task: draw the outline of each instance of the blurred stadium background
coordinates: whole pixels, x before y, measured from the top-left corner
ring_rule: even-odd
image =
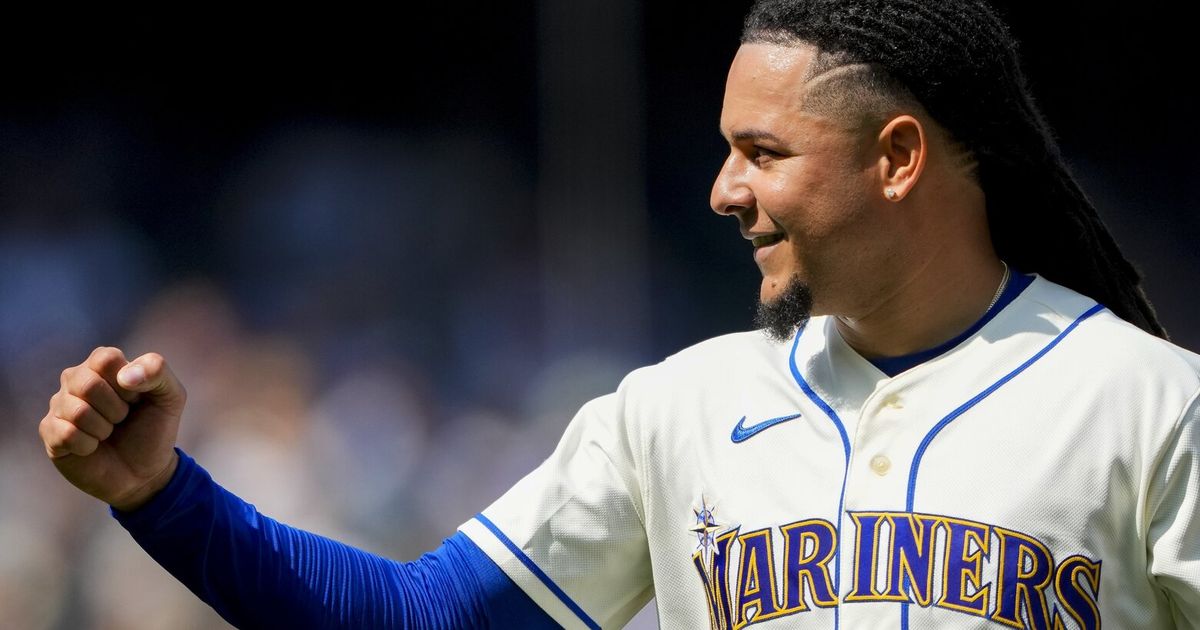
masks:
[[[0,628],[200,629],[228,627],[145,557],[99,505],[63,483],[42,454],[36,428],[63,367],[80,362],[95,345],[119,345],[131,356],[154,349],[166,355],[192,394],[180,442],[225,485],[279,519],[403,560],[429,550],[545,457],[582,401],[613,389],[624,372],[707,337],[749,327],[757,270],[733,223],[708,211],[708,188],[725,150],[716,130],[725,73],[748,2],[545,1],[522,5],[436,2],[398,17],[336,9],[333,13],[254,16],[230,13],[8,16],[0,46],[8,62],[0,94],[0,584]],[[1110,1],[1003,6],[1023,44],[1031,80],[1073,166],[1122,244],[1147,274],[1147,289],[1178,343],[1200,349],[1195,283],[1200,276],[1197,139],[1186,20]],[[631,627],[655,627],[652,606]]]

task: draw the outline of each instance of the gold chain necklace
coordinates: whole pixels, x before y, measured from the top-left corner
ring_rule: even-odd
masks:
[[[1010,275],[1010,271],[1009,267],[1005,261],[1001,260],[1004,267],[1003,275],[999,285],[987,309],[988,312],[993,308],[998,301],[1006,287]]]

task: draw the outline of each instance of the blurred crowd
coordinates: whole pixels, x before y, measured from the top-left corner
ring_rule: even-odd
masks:
[[[133,354],[152,349],[165,355],[188,389],[189,400],[179,444],[212,472],[217,481],[274,518],[395,558],[411,559],[434,547],[548,454],[582,398],[587,382],[616,384],[616,366],[589,357],[550,367],[529,379],[524,407],[529,413],[516,415],[485,406],[447,405],[430,395],[431,387],[421,368],[396,357],[381,357],[346,366],[330,380],[312,355],[286,336],[247,332],[227,296],[212,283],[194,282],[168,286],[140,309],[128,334],[113,341]],[[83,340],[57,337],[42,347],[22,348],[25,361],[7,365],[4,417],[28,420],[6,424],[0,442],[0,536],[6,547],[0,558],[0,627],[25,629],[67,627],[112,629],[163,628],[221,628],[227,626],[139,551],[100,503],[83,495],[62,481],[39,449],[35,426],[54,387],[44,377],[52,365],[78,363]],[[34,364],[46,367],[39,375],[28,370]]]
[[[508,256],[512,264],[480,266],[488,247],[521,247],[500,212],[478,213],[469,227],[497,237],[465,252],[453,246],[472,204],[522,204],[521,177],[489,166],[503,163],[474,146],[476,174],[458,190],[439,194],[436,217],[412,196],[435,194],[414,185],[412,195],[380,192],[380,186],[401,186],[387,166],[365,167],[379,150],[325,136],[302,150],[288,140],[239,184],[229,222],[214,244],[214,273],[169,274],[171,251],[153,247],[139,226],[113,211],[79,229],[50,230],[13,221],[0,239],[0,536],[0,629],[86,628],[117,630],[229,627],[139,550],[101,504],[64,483],[42,452],[36,429],[63,368],[80,363],[96,345],[117,345],[131,358],[151,350],[163,354],[190,392],[179,441],[219,482],[273,518],[397,559],[413,559],[431,550],[548,455],[582,402],[613,389],[631,365],[618,348],[547,351],[536,338],[539,303],[520,255]],[[407,163],[392,167],[428,187],[438,174]]]

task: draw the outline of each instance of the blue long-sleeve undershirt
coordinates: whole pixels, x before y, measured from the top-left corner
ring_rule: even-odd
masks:
[[[241,628],[560,628],[498,566],[461,532],[445,540],[441,548],[409,563],[396,562],[278,522],[259,514],[255,508],[215,483],[209,474],[179,448],[180,465],[168,486],[143,507],[131,513],[111,512],[148,554],[234,626]]]

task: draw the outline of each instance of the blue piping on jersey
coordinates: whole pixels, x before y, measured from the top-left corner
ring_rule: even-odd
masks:
[[[922,456],[931,442],[943,428],[1036,362],[1057,345],[1083,321],[1103,309],[1103,305],[1097,304],[1081,315],[1042,349],[1019,366],[953,411],[937,423],[919,444],[911,466],[907,493],[906,510],[912,512],[914,503],[916,482]]]
[[[868,362],[890,377],[894,377],[900,373],[944,354],[973,336],[1017,298],[1034,280],[1034,276],[1022,273],[1012,268],[1013,275],[1003,289],[996,303],[987,310],[984,315],[971,326],[955,337],[933,348],[897,357],[866,358]]]
[[[520,561],[568,608],[589,628],[596,630],[601,630],[601,626],[589,617],[578,604],[574,601],[546,574],[510,539],[492,522],[480,512],[474,517],[498,538],[514,555]]]
[[[794,379],[805,394],[811,401],[824,411],[837,428],[843,444],[845,459],[845,463],[837,513],[837,523],[836,527],[838,544],[835,553],[834,587],[840,601],[840,574],[841,526],[851,449],[847,433],[841,419],[828,403],[821,399],[802,376],[796,365],[795,356],[799,340],[807,326],[807,322],[797,331],[789,359],[789,366]],[[835,630],[839,627],[840,605],[834,608]]]
[[[1082,314],[1038,352],[1010,372],[941,419],[929,432],[918,446],[910,470],[906,502],[906,511],[911,513],[914,508],[916,482],[922,457],[932,441],[946,426],[1036,362],[1057,345],[1083,321],[1096,314],[1104,308],[1101,304],[1096,304]],[[908,630],[908,602],[901,604],[901,630]]]

